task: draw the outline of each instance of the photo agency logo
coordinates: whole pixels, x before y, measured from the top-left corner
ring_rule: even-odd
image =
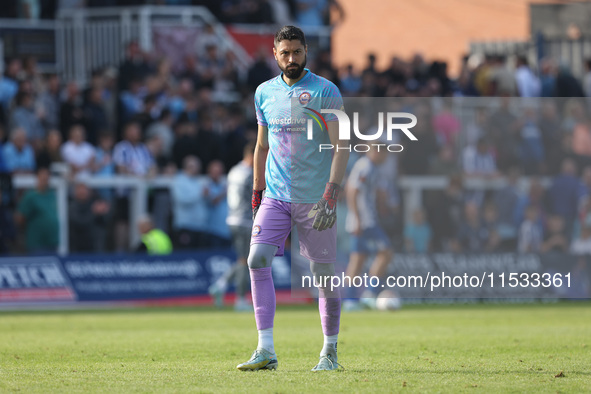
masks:
[[[371,134],[362,133],[359,128],[359,112],[353,112],[353,122],[351,123],[350,118],[344,111],[333,109],[321,109],[320,112],[304,106],[304,108],[311,112],[305,112],[312,119],[307,119],[307,139],[312,141],[314,121],[323,130],[328,131],[328,124],[322,114],[333,114],[337,117],[339,130],[338,136],[340,141],[351,141],[353,132],[355,137],[365,143],[350,144],[345,147],[328,144],[319,144],[319,151],[328,150],[344,150],[359,152],[368,152],[373,146],[379,151],[383,149],[393,153],[403,152],[404,147],[398,143],[389,143],[393,141],[393,133],[400,131],[411,141],[417,141],[416,136],[409,130],[417,124],[417,119],[415,115],[405,112],[379,112],[377,130]],[[403,123],[399,123],[402,119]]]

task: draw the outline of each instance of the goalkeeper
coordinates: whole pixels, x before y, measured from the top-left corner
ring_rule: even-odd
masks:
[[[337,86],[305,68],[307,48],[303,32],[298,27],[285,26],[275,34],[273,53],[282,74],[260,85],[255,94],[255,105],[258,127],[258,134],[254,160],[254,189],[252,203],[254,219],[248,263],[250,270],[252,295],[259,338],[258,346],[250,360],[236,367],[241,370],[276,369],[278,364],[273,341],[273,327],[275,311],[275,291],[271,271],[272,257],[283,255],[285,241],[294,225],[298,230],[301,255],[310,260],[312,275],[324,277],[334,275],[334,265],[336,261],[336,204],[349,153],[346,149],[331,151],[319,151],[320,143],[347,148],[348,142],[338,142],[338,125],[334,114],[324,115],[324,122],[314,123],[312,137],[307,133],[306,122],[297,121],[306,117],[305,113],[310,110],[318,115],[322,109],[342,109],[342,98]],[[339,292],[319,288],[319,307],[324,339],[319,362],[312,370],[316,371],[337,369],[337,339],[339,330],[341,302]]]

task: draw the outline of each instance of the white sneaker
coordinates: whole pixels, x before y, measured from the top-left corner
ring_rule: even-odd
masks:
[[[236,299],[234,306],[234,310],[237,312],[250,312],[254,311],[253,305],[249,303],[244,299]]]
[[[377,299],[376,295],[371,292],[366,290],[362,294],[360,299],[360,303],[368,309],[372,309],[373,310],[377,309]]]
[[[343,311],[348,312],[359,311],[364,309],[363,305],[359,302],[354,300],[345,300],[342,305]]]
[[[224,302],[225,290],[218,282],[213,283],[208,289],[209,294],[211,295],[214,301],[214,305],[218,308],[222,308],[224,306]]]

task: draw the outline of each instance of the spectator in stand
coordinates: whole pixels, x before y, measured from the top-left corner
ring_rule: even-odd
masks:
[[[461,178],[458,176],[449,177],[449,181],[445,190],[431,193],[427,195],[427,206],[428,220],[433,232],[433,240],[432,245],[435,250],[440,250],[449,251],[455,248],[456,240],[462,220],[462,212],[465,201]]]
[[[340,87],[343,95],[350,96],[355,96],[361,89],[361,77],[355,72],[353,64],[348,64],[344,70],[343,74],[341,78],[341,82]]]
[[[519,131],[522,125],[512,111],[510,97],[502,97],[500,107],[490,115],[486,123],[486,129],[487,135],[491,137],[491,142],[497,155],[496,159],[501,171],[505,171],[519,163],[517,154],[519,143]]]
[[[540,251],[544,253],[556,252],[559,253],[564,253],[568,252],[569,246],[569,242],[564,229],[564,221],[562,217],[555,215],[551,215],[547,221],[547,229]]]
[[[60,96],[60,77],[56,74],[51,74],[46,77],[46,89],[37,97],[37,105],[40,109],[41,115],[40,117],[42,124],[46,130],[59,129],[60,127],[60,120],[59,116],[61,103]]]
[[[559,66],[555,84],[554,97],[585,97],[582,87],[579,81],[573,76],[571,71],[567,65],[563,64]]]
[[[460,224],[458,238],[461,250],[465,252],[483,252],[488,242],[488,231],[483,225],[481,220],[478,205],[475,203],[470,201],[465,203],[464,208],[464,213],[463,222]]]
[[[143,100],[145,93],[143,86],[143,80],[135,77],[127,84],[128,88],[119,94],[119,116],[118,120],[121,125],[123,125],[130,121],[134,116],[143,110]]]
[[[23,79],[30,82],[33,90],[33,94],[36,95],[43,91],[45,87],[43,79],[39,71],[38,66],[37,57],[29,55],[23,58]]]
[[[183,159],[183,171],[175,177],[171,190],[173,210],[173,227],[175,235],[175,244],[177,248],[182,249],[205,248],[207,245],[207,237],[206,230],[209,225],[207,203],[205,197],[205,193],[206,181],[199,176],[201,169],[201,165],[199,159],[194,156],[188,156]]]
[[[541,92],[541,86],[540,81],[531,69],[526,58],[524,57],[519,57],[517,60],[517,68],[515,72],[515,80],[516,78],[518,92],[521,97],[539,97]]]
[[[457,136],[461,129],[461,124],[459,120],[453,112],[450,99],[444,100],[442,110],[432,119],[432,126],[437,137],[438,142],[440,146],[447,145],[455,146]]]
[[[540,71],[541,95],[543,97],[554,97],[555,92],[556,78],[556,65],[553,59],[549,58],[545,58],[541,60]]]
[[[504,251],[515,251],[517,246],[517,220],[516,215],[518,206],[520,202],[524,197],[519,189],[518,183],[520,172],[518,167],[512,167],[507,175],[507,185],[497,191],[494,197],[494,201],[498,214],[498,226],[497,226],[500,244],[499,248]]]
[[[469,120],[469,123],[466,125],[464,134],[463,135],[464,139],[468,145],[475,145],[480,138],[485,136],[486,132],[487,111],[483,108],[476,109],[474,118]]]
[[[146,60],[146,56],[142,51],[137,41],[132,39],[127,45],[124,60],[119,67],[118,74],[118,81],[117,86],[119,91],[123,91],[130,90],[130,82],[134,80],[143,80],[151,71],[150,66]]]
[[[152,137],[147,139],[145,144],[153,159],[156,167],[155,171],[156,171],[155,175],[160,174],[165,168],[168,164],[167,158],[163,156],[162,149],[162,143],[161,139],[157,136]]]
[[[113,156],[114,137],[109,131],[104,131],[99,136],[99,142],[95,152],[93,167],[93,172],[96,177],[112,177],[116,172]],[[99,189],[98,192],[102,199],[110,203],[114,197],[111,189]]]
[[[431,229],[425,219],[425,213],[421,208],[413,212],[412,222],[406,225],[404,230],[405,244],[405,248],[407,252],[423,253],[427,253],[429,250],[431,239]]]
[[[66,87],[65,94],[65,99],[62,103],[60,109],[60,124],[63,140],[67,140],[69,131],[74,124],[82,124],[84,120],[84,114],[82,106],[82,98],[79,91],[78,85],[74,82],[69,82]]]
[[[559,116],[555,101],[551,99],[544,99],[541,105],[541,117],[538,125],[542,135],[542,141],[546,159],[545,160],[545,174],[551,174],[556,173],[559,169],[559,165],[555,164],[561,161],[561,141],[563,134],[561,128]]]
[[[267,61],[270,55],[264,47],[261,47],[256,53],[254,62],[248,71],[247,84],[251,91],[254,91],[262,83],[272,78],[272,70]]]
[[[194,81],[190,78],[185,76],[180,79],[178,85],[169,99],[168,98],[167,108],[164,108],[160,114],[160,118],[162,118],[162,112],[167,111],[172,115],[173,120],[179,119],[178,118],[186,108],[187,102],[195,93],[194,86]]]
[[[63,144],[61,150],[62,159],[70,166],[70,174],[75,178],[86,177],[90,176],[93,168],[95,153],[95,148],[85,140],[85,131],[83,125],[73,125],[69,132],[69,140]]]
[[[513,73],[506,65],[506,60],[504,56],[496,56],[492,58],[491,69],[488,75],[490,86],[490,90],[491,96],[508,96],[513,97],[517,95],[517,87],[515,75]]]
[[[13,58],[6,61],[5,66],[5,72],[4,76],[0,77],[0,102],[6,111],[8,110],[19,89],[18,82],[18,76],[22,69],[22,64],[19,58]]]
[[[591,255],[591,223],[584,223],[579,236],[575,238],[570,247],[570,253],[577,255]]]
[[[224,56],[218,53],[218,46],[212,42],[206,45],[206,52],[198,64],[198,71],[201,77],[201,86],[213,89],[217,78],[226,66]]]
[[[538,125],[537,116],[534,108],[524,108],[524,117],[520,134],[521,138],[520,150],[521,152],[520,157],[526,175],[541,174],[545,155],[541,131]]]
[[[40,148],[45,137],[45,130],[34,111],[34,103],[32,94],[21,92],[17,93],[15,100],[15,106],[11,113],[11,117],[10,126],[12,129],[21,128],[26,131],[28,141],[36,150]]]
[[[157,101],[157,96],[154,94],[148,94],[143,101],[143,106],[141,111],[132,117],[132,121],[133,121],[139,124],[142,131],[142,135],[145,136],[148,128],[155,120],[154,115],[157,111],[156,109]]]
[[[41,11],[41,7],[40,0],[18,0],[18,17],[22,19],[35,20],[39,20]]]
[[[485,232],[486,242],[484,247],[484,251],[490,253],[499,251],[501,246],[501,239],[499,235],[499,230],[498,213],[497,209],[494,204],[489,203],[485,205],[482,221],[483,223],[483,231]]]
[[[586,97],[591,97],[591,58],[589,58],[585,60],[585,73],[583,77],[583,90],[584,92]]]
[[[96,145],[98,141],[98,135],[103,130],[109,129],[110,124],[104,106],[103,97],[103,93],[101,89],[97,87],[92,87],[87,93],[86,102],[83,109],[84,115],[84,120],[83,124],[85,125],[86,133],[86,139],[91,145]]]
[[[448,177],[460,172],[456,157],[455,157],[453,148],[449,144],[441,147],[437,156],[431,161],[429,174],[435,175],[439,175]]]
[[[520,200],[517,205],[515,213],[515,223],[519,226],[525,218],[525,213],[528,206],[534,206],[537,208],[542,220],[545,220],[547,207],[547,194],[545,189],[539,179],[533,178],[530,182],[528,192]]]
[[[113,161],[116,166],[117,174],[143,177],[155,175],[156,171],[154,160],[146,146],[141,141],[141,130],[139,124],[131,122],[124,126],[124,139],[115,145],[113,153]],[[116,202],[115,217],[115,232],[116,250],[121,251],[125,250],[128,244],[127,240],[129,223],[129,190],[119,188]]]
[[[525,213],[525,219],[520,226],[518,242],[518,251],[521,253],[538,253],[541,249],[543,238],[543,230],[542,221],[540,217],[538,207],[534,206],[527,206]]]
[[[577,171],[575,163],[569,159],[565,159],[562,164],[562,172],[554,178],[548,191],[549,203],[549,209],[550,213],[561,216],[564,219],[567,233],[569,237],[572,232],[573,224],[577,214],[579,200],[579,196],[581,184],[576,175]]]
[[[32,173],[35,171],[36,165],[34,150],[28,142],[27,139],[27,134],[25,130],[21,128],[17,128],[12,131],[10,141],[3,145],[2,150],[4,163],[6,167],[7,171],[15,174]]]
[[[52,163],[58,163],[63,162],[61,151],[62,141],[62,136],[60,131],[56,129],[51,129],[47,134],[46,140],[42,149],[37,155],[36,160],[37,166],[40,167],[51,168]]]
[[[139,218],[137,225],[141,237],[141,241],[135,249],[136,252],[145,253],[152,255],[167,255],[173,252],[172,243],[168,235],[163,231],[157,228],[156,227],[152,219],[149,215],[144,215]]]
[[[224,174],[225,170],[222,162],[218,160],[214,160],[208,165],[205,188],[205,197],[208,204],[208,210],[209,214],[208,221],[209,224],[206,230],[209,234],[208,246],[211,248],[226,248],[230,247],[230,232],[226,220],[228,212],[227,199],[227,180]]]
[[[68,212],[70,241],[69,245],[72,252],[77,252],[86,253],[98,251],[104,251],[106,234],[107,216],[109,212],[109,204],[105,201],[94,198],[91,191],[87,185],[79,182],[74,187],[73,200],[69,203]]]
[[[172,155],[172,150],[175,138],[172,128],[174,123],[174,118],[171,111],[166,108],[161,111],[159,120],[153,123],[147,128],[146,136],[149,140],[154,137],[158,137],[162,144],[162,156],[168,160]]]
[[[430,119],[431,117],[430,110],[425,104],[419,104],[413,112],[417,119],[424,119],[424,121],[418,123],[412,130],[418,141],[410,141],[404,145],[404,150],[401,156],[401,172],[407,175],[424,175],[428,173],[431,159],[437,151],[438,145],[435,136],[430,127],[431,124]]]
[[[27,191],[21,200],[18,206],[16,217],[17,223],[26,228],[26,246],[27,252],[36,254],[45,253],[55,253],[59,242],[59,224],[57,214],[57,204],[55,192],[49,188],[49,182],[50,174],[48,169],[44,168],[37,169],[37,183],[35,189]]]
[[[577,163],[581,167],[591,165],[591,131],[590,122],[582,103],[582,102],[577,101],[575,102],[571,102],[570,111],[573,119],[575,123],[573,131],[572,146],[572,150],[576,156]]]
[[[8,204],[3,201],[3,194],[5,193],[0,193],[0,255],[6,255],[10,253],[13,247],[11,246],[15,245],[16,235],[17,234],[15,226],[14,219],[13,209],[10,208]],[[2,169],[0,163],[0,171]]]
[[[497,176],[498,174],[495,157],[492,153],[492,150],[485,138],[480,138],[475,146],[468,146],[464,149],[463,156],[463,171],[466,176],[475,177],[481,177],[488,178]]]

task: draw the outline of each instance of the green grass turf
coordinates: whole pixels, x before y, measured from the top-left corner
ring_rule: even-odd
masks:
[[[257,342],[253,315],[193,308],[48,312],[0,312],[0,392],[258,392],[454,392],[582,392],[591,390],[591,303],[561,303],[524,305],[408,306],[397,312],[360,312],[343,314],[339,346],[339,360],[347,369],[341,372],[311,373],[322,344],[318,313],[314,307],[280,308],[276,316],[275,339],[279,363],[278,371],[241,372],[234,369],[235,365],[248,359]]]

